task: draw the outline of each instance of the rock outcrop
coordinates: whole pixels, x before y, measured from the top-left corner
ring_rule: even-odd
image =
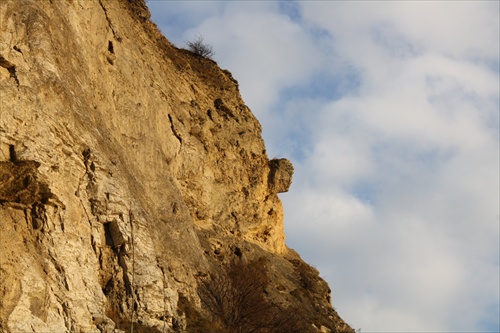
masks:
[[[62,1],[13,0],[0,2],[0,300],[0,331],[9,332],[197,332],[200,321],[213,315],[202,306],[198,291],[201,280],[236,261],[250,262],[264,258],[267,263],[266,299],[287,308],[295,307],[308,332],[353,332],[330,306],[330,289],[315,271],[284,243],[283,210],[277,194],[290,188],[293,167],[286,159],[268,161],[259,123],[241,99],[235,79],[213,61],[172,46],[149,20],[149,12],[143,0],[80,0]]]
[[[284,158],[279,159],[274,159],[269,162],[270,169],[269,176],[269,188],[272,193],[279,193],[288,192],[292,182],[292,178],[294,170],[292,165],[290,161]]]

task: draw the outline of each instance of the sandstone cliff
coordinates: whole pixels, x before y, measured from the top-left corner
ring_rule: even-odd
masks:
[[[240,97],[237,82],[227,70],[221,70],[216,63],[172,46],[149,20],[149,13],[143,0],[45,0],[14,0],[0,2],[0,308],[0,332],[198,332],[216,320],[200,299],[200,285],[216,272],[228,271],[236,263],[261,263],[260,270],[265,272],[265,300],[282,309],[290,309],[303,325],[303,332],[352,332],[331,307],[329,288],[314,269],[305,264],[284,242],[282,207],[277,193],[289,190],[293,169],[287,160],[268,161],[259,123]]]

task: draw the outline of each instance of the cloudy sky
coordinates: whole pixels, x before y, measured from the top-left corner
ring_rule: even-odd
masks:
[[[281,195],[285,210],[285,227],[288,245],[298,251],[306,261],[317,267],[331,286],[333,303],[341,316],[354,328],[366,332],[500,332],[499,313],[499,191],[499,1],[305,1],[301,2],[241,1],[149,1],[148,5],[154,20],[169,40],[180,47],[199,34],[216,49],[215,59],[222,68],[229,69],[239,82],[243,98],[261,122],[269,156],[290,158],[295,167],[294,183],[289,193]]]

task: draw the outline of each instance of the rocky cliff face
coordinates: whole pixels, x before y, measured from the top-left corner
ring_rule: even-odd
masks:
[[[316,271],[303,262],[284,242],[282,206],[276,193],[289,190],[293,169],[287,159],[268,161],[259,123],[240,97],[237,82],[227,70],[222,70],[213,62],[172,46],[149,20],[149,13],[143,0],[53,1],[13,0],[0,2],[0,300],[0,332],[15,332],[195,332],[218,319],[200,298],[199,285],[215,272],[223,272],[235,263],[266,262],[260,268],[267,278],[263,291],[267,304],[295,309],[305,332],[352,332],[331,307],[329,288]]]

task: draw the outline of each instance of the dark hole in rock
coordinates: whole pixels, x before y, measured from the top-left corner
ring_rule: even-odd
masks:
[[[105,235],[106,245],[108,246],[112,246],[114,245],[112,236],[111,231],[111,223],[107,222],[109,223],[104,223],[104,227]]]
[[[23,180],[23,185],[24,189],[27,189],[29,187],[31,178],[30,176],[26,176]]]
[[[242,257],[242,252],[240,248],[238,247],[236,247],[234,251],[234,254],[240,258]]]
[[[109,279],[105,286],[102,290],[105,295],[108,296],[112,290],[113,288],[114,282],[113,284],[113,279]]]
[[[15,146],[13,145],[9,145],[9,150],[10,160],[11,162],[15,162],[17,161],[17,157],[15,149]]]
[[[108,51],[113,54],[114,54],[114,47],[112,41],[108,41]]]

